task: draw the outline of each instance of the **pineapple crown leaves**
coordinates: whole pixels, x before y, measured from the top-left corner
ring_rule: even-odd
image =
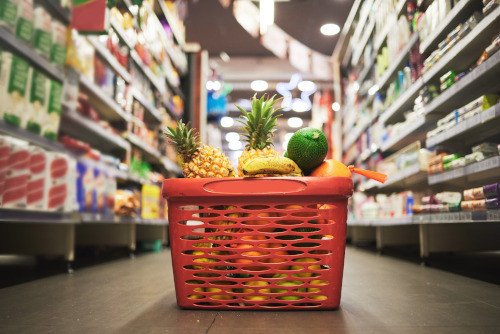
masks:
[[[263,149],[272,145],[272,139],[276,130],[277,118],[281,115],[277,113],[282,109],[274,107],[277,102],[281,100],[281,98],[276,99],[276,94],[269,98],[264,94],[259,99],[254,95],[251,102],[252,108],[250,112],[237,105],[235,106],[240,110],[243,120],[239,122],[243,124],[245,133],[244,137],[248,143],[245,147],[252,149]]]
[[[181,121],[179,121],[176,128],[174,127],[168,127],[163,131],[165,136],[175,145],[178,153],[183,157],[184,161],[188,161],[198,150],[200,146],[200,142],[198,134],[191,128],[189,122],[187,125]]]

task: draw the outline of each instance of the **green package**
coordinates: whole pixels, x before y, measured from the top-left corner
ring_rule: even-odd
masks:
[[[43,127],[43,136],[47,138],[52,140],[56,140],[59,129],[60,120],[62,108],[62,93],[63,87],[61,83],[56,81],[51,81],[50,84],[47,112],[45,120]]]
[[[29,110],[26,124],[24,125],[28,131],[38,134],[42,133],[41,132],[41,124],[47,107],[46,105],[48,82],[49,81],[47,77],[39,71],[34,69],[31,76],[31,82],[29,94]]]
[[[25,112],[27,87],[28,80],[31,68],[25,60],[17,56],[7,52],[2,52],[2,71],[0,81],[2,85],[2,97],[5,93],[1,106],[4,109],[3,116],[4,121],[10,124],[17,126],[21,126],[21,120]]]
[[[17,11],[18,9],[16,3],[10,0],[1,0],[0,3],[0,23],[4,24],[13,29],[14,29],[16,25],[17,15]]]

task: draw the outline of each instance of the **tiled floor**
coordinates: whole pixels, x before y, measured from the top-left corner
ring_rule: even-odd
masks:
[[[239,312],[193,311],[181,310],[176,306],[169,252],[139,256],[135,260],[123,259],[77,270],[73,275],[62,274],[0,289],[0,333],[42,333],[46,332],[65,333],[96,333],[115,332],[138,333],[267,333],[454,333],[500,333],[500,286],[479,281],[431,268],[425,268],[413,263],[348,247],[346,261],[341,308],[335,311],[283,312]]]

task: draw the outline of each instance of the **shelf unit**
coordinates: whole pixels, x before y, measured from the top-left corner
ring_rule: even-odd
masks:
[[[50,76],[54,79],[60,82],[64,82],[64,72],[51,63],[41,55],[34,51],[32,47],[20,40],[8,29],[6,27],[0,26],[0,45],[6,45],[8,49],[12,49],[14,53],[18,54],[29,61],[33,65],[41,70]]]
[[[106,245],[127,246],[131,252],[135,252],[136,240],[161,240],[167,242],[168,221],[164,219],[149,219],[120,217],[112,215],[89,214],[76,212],[50,212],[0,208],[0,253],[36,255],[63,255],[68,262],[74,261],[76,245]],[[72,89],[63,98],[76,96],[76,88],[87,94],[89,103],[99,115],[102,120],[111,123],[120,133],[109,131],[95,121],[79,113],[76,109],[75,101],[65,100],[62,103],[60,134],[66,134],[83,141],[105,153],[124,160],[129,159],[132,148],[138,149],[152,163],[154,170],[165,172],[170,175],[181,175],[182,171],[175,162],[163,156],[158,150],[146,145],[137,137],[121,133],[127,130],[127,123],[135,119],[124,104],[117,103],[113,97],[98,86],[91,77],[80,74],[69,68],[58,67],[34,50],[32,46],[20,40],[6,27],[0,26],[0,48],[19,55],[28,61],[30,65],[40,70],[53,80],[60,82]],[[52,141],[24,129],[10,125],[0,119],[0,133],[26,141],[49,151],[60,152],[100,170],[117,179],[119,187],[140,187],[151,182],[131,173],[124,164],[114,165],[92,160],[73,152],[57,141]],[[164,120],[163,108],[158,108],[134,84],[133,72],[119,62],[97,36],[84,37],[94,49],[96,55],[118,76],[128,83],[132,97],[145,108],[145,123],[160,126]],[[165,107],[172,117],[179,119],[182,115],[174,113],[175,109],[169,99],[172,95],[179,95],[182,99],[187,100],[173,75],[157,76],[145,66],[127,35],[114,21],[111,25],[123,43],[130,49],[130,62],[135,63],[138,71],[142,71],[153,91],[162,95],[158,103]],[[71,21],[71,12],[60,6],[59,0],[35,0],[35,4],[43,6],[54,18],[68,25]],[[166,51],[176,69],[184,67],[173,59],[187,58],[182,49],[169,47]],[[131,0],[123,0],[118,5],[122,10],[132,5]],[[177,42],[180,46],[184,46],[183,36],[175,31]],[[167,12],[167,19],[173,22],[173,13]],[[188,68],[184,68],[179,74],[185,75]]]
[[[495,52],[479,65],[474,64],[480,57],[485,49],[499,33],[500,19],[500,7],[495,8],[478,22],[476,26],[449,48],[447,52],[403,91],[375,117],[366,117],[367,108],[359,108],[365,115],[357,119],[352,113],[352,100],[369,107],[371,97],[366,95],[366,87],[378,86],[378,92],[384,96],[386,90],[417,45],[424,59],[428,57],[448,34],[483,6],[480,0],[459,0],[425,40],[415,31],[407,44],[380,77],[376,78],[373,70],[378,52],[391,35],[391,24],[367,41],[363,38],[370,34],[372,15],[360,12],[363,3],[355,3],[349,16],[348,26],[343,29],[343,35],[337,44],[334,53],[335,93],[337,102],[346,101],[335,118],[345,123],[338,126],[344,137],[337,147],[349,161],[372,168],[380,155],[384,158],[416,141],[426,142],[421,146],[432,149],[438,145],[464,152],[483,141],[496,141],[500,136],[498,121],[500,114],[500,103],[490,107],[436,135],[427,138],[428,131],[436,128],[439,119],[485,94],[495,94],[500,92],[500,52]],[[500,233],[500,223],[500,209],[480,212],[458,212],[423,214],[402,217],[366,220],[351,220],[347,223],[354,235],[363,236],[354,240],[375,241],[379,250],[388,245],[420,244],[421,256],[425,261],[432,252],[479,250],[498,250],[499,243],[490,236]],[[468,165],[436,174],[428,174],[427,168],[416,164],[391,174],[384,185],[365,178],[356,183],[356,188],[367,195],[386,194],[409,190],[415,192],[461,191],[499,181],[500,169],[500,156],[496,155]],[[451,69],[461,74],[460,79],[421,108],[414,118],[399,126],[397,132],[386,130],[378,135],[381,139],[373,140],[374,132],[367,130],[373,125],[388,127],[405,119],[405,113],[413,109],[415,100],[422,88],[439,83],[439,78]],[[341,87],[349,78],[361,88],[357,92]],[[402,0],[390,15],[401,16],[407,2]],[[363,48],[371,43],[374,51],[362,61]]]

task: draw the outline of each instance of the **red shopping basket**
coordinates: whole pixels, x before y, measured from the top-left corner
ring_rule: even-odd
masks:
[[[339,307],[342,280],[346,233],[347,201],[353,190],[352,179],[344,177],[282,177],[276,178],[171,179],[163,183],[163,194],[168,200],[172,261],[178,306],[183,308],[198,309],[332,309]]]

